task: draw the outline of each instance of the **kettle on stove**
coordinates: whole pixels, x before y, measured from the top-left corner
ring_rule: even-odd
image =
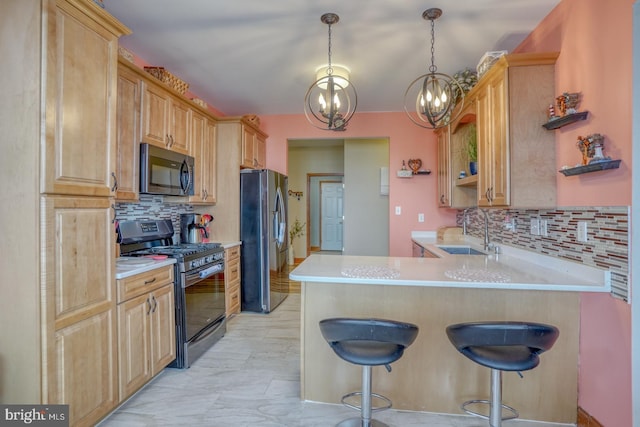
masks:
[[[207,226],[213,218],[211,215],[205,214],[203,215],[194,213],[180,214],[180,239],[181,243],[201,243],[209,238]]]

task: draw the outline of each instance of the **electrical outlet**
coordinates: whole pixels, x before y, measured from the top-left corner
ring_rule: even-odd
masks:
[[[423,222],[425,221],[424,214],[425,213],[419,213],[418,216],[418,222]]]
[[[531,218],[530,223],[530,234],[533,235],[540,235],[540,220],[537,218]]]
[[[588,239],[587,234],[587,222],[585,221],[579,221],[577,225],[577,240],[581,242],[587,242]]]
[[[548,224],[547,220],[540,220],[539,227],[539,234],[544,237],[548,237]]]

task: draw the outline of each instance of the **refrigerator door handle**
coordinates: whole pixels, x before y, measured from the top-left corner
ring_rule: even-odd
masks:
[[[282,192],[279,186],[276,191],[276,195],[274,217],[274,232],[276,239],[278,248],[282,247],[285,241],[286,229],[286,213],[284,207],[284,202]]]

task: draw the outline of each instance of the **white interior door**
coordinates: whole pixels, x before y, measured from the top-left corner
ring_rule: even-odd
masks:
[[[343,184],[339,182],[326,181],[320,183],[321,197],[321,240],[320,244],[321,250],[336,250],[341,251],[343,246]]]

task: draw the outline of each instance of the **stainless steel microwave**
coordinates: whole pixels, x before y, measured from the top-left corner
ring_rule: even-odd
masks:
[[[144,143],[140,143],[140,193],[147,194],[155,194],[181,196],[194,195],[194,158],[190,156],[182,154]]]

